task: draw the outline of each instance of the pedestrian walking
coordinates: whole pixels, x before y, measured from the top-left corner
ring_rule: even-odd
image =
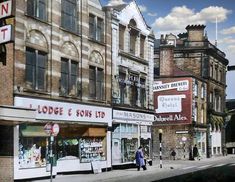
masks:
[[[143,170],[146,170],[147,169],[145,164],[143,151],[142,150],[142,146],[140,146],[136,152],[135,158],[136,162],[137,170],[139,171],[142,166]]]
[[[173,159],[174,161],[175,159],[176,153],[174,149],[173,149],[171,153],[171,155]]]
[[[200,161],[198,149],[196,143],[195,146],[193,148],[193,160],[195,160],[196,156]]]

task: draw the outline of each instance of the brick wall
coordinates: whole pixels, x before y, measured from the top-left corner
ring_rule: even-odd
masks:
[[[1,62],[0,65],[0,105],[13,105],[13,44],[8,44],[6,45],[7,51],[7,58],[5,67]]]
[[[154,158],[159,158],[159,134],[158,130],[161,128],[163,130],[162,139],[162,155],[163,159],[170,159],[171,157],[170,155],[173,148],[176,152],[176,159],[183,159],[185,153],[185,159],[188,159],[189,157],[189,147],[193,146],[193,139],[191,133],[191,129],[190,125],[180,125],[156,126],[157,125],[153,126],[153,154]],[[176,131],[189,131],[189,133],[187,134],[176,134]],[[185,151],[184,153],[184,148],[182,140],[182,137],[186,137],[187,139],[187,141],[185,143]]]
[[[14,172],[14,166],[13,157],[4,157],[0,156],[0,181],[3,182],[10,182],[14,181],[13,170]]]

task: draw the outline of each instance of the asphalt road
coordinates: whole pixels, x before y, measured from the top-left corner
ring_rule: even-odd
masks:
[[[232,155],[224,157],[223,156],[214,158],[207,159],[203,159],[199,161],[179,160],[172,161],[172,160],[163,161],[163,168],[159,168],[159,160],[154,161],[153,166],[147,166],[148,169],[145,171],[137,171],[135,168],[123,170],[114,170],[109,172],[105,172],[97,174],[85,174],[63,175],[57,175],[53,182],[100,182],[153,182],[157,181],[168,182],[168,181],[173,182],[218,182],[235,182],[235,155]],[[47,180],[35,180],[38,182],[47,182],[50,180],[46,179]]]
[[[221,164],[223,165],[207,166],[210,168],[206,169],[200,169],[200,171],[188,172],[186,174],[160,180],[156,180],[155,182],[235,182],[235,164]]]

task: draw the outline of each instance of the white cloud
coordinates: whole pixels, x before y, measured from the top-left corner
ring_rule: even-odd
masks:
[[[197,24],[205,24],[209,22],[213,23],[216,21],[216,17],[218,22],[222,22],[226,20],[228,15],[231,11],[226,9],[222,7],[212,6],[205,8],[198,12],[197,12],[193,9],[189,9],[189,8],[185,6],[180,6],[182,7],[174,7],[169,14],[164,17],[160,17],[156,19],[152,26],[156,31],[165,32],[172,32],[170,33],[176,32],[180,33],[185,31],[185,27],[188,25]]]
[[[150,13],[150,12],[146,15],[153,17],[157,16],[157,13]]]
[[[143,5],[138,5],[139,8],[142,13],[147,12],[147,7]]]
[[[235,38],[234,38],[230,36],[228,37],[226,37],[218,40],[218,43],[221,44],[234,44],[235,42]]]
[[[108,2],[108,6],[112,6],[121,4],[125,4],[126,3],[122,0],[111,0]]]
[[[224,29],[219,33],[226,35],[231,34],[235,34],[235,26],[225,29]]]
[[[229,45],[227,50],[231,53],[229,54],[235,54],[235,45]]]

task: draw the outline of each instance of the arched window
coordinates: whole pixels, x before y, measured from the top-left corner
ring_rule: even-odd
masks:
[[[81,91],[80,85],[78,81],[79,71],[79,63],[77,59],[79,58],[78,52],[75,45],[69,42],[66,42],[62,47],[61,53],[62,51],[61,64],[61,70],[60,89],[60,94],[63,95],[79,96]]]
[[[33,30],[29,32],[29,37],[27,37],[26,42],[26,74],[25,72],[26,87],[31,89],[43,91],[46,91],[47,79],[48,55],[47,57],[48,47],[48,45],[46,40],[43,34],[37,30]]]

